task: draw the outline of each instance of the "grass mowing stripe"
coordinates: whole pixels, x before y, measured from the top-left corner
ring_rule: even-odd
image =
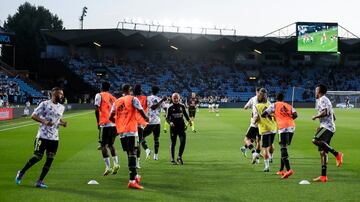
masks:
[[[22,124],[31,122],[34,120],[31,120],[31,116],[25,116],[27,117],[22,116],[22,117],[15,118],[10,120],[1,120],[0,123],[0,128],[1,128],[12,125]],[[64,115],[68,115],[76,113],[82,113],[80,112],[90,111],[88,110],[72,110],[64,112]]]
[[[0,127],[6,127],[15,125],[29,123],[33,122],[33,120],[29,120],[27,121],[14,123],[4,124],[3,123]]]
[[[36,122],[34,123],[28,124],[16,126],[17,127],[13,127],[2,129],[0,129],[0,132],[3,131],[11,130],[24,127],[29,126],[40,124]],[[74,114],[62,117],[65,118],[70,118],[79,116],[91,113],[93,112],[81,112],[83,113]]]
[[[312,183],[308,185],[298,185],[299,181],[304,179],[309,180],[319,175],[321,170],[319,153],[311,141],[320,122],[311,120],[311,116],[316,113],[316,109],[297,109],[299,117],[296,121],[296,131],[292,143],[289,147],[290,162],[295,174],[286,180],[281,180],[275,173],[280,165],[280,149],[277,141],[274,159],[270,173],[263,173],[263,161],[252,166],[250,156],[245,159],[239,149],[243,144],[244,135],[249,126],[250,111],[235,109],[220,109],[220,117],[201,108],[196,117],[196,127],[197,133],[192,133],[190,128],[187,132],[187,142],[183,158],[185,162],[184,166],[170,166],[169,137],[169,132],[165,133],[161,131],[160,140],[159,161],[145,160],[145,152],[142,152],[141,167],[139,171],[143,178],[142,184],[146,188],[142,191],[127,190],[127,183],[129,175],[127,167],[127,156],[121,149],[121,145],[118,137],[115,143],[118,153],[121,168],[118,174],[105,177],[101,176],[105,167],[101,152],[97,150],[98,131],[94,114],[80,116],[69,120],[69,127],[60,129],[61,137],[56,158],[50,171],[45,180],[49,188],[45,190],[36,189],[32,187],[38,178],[44,163],[44,159],[27,172],[21,186],[15,185],[14,178],[18,169],[22,167],[32,154],[34,137],[38,127],[31,126],[3,132],[0,136],[0,201],[120,201],[203,201],[356,201],[360,196],[360,150],[358,144],[360,142],[358,118],[360,114],[360,110],[345,110],[335,109],[337,116],[337,131],[330,144],[338,150],[345,153],[345,159],[341,168],[336,168],[334,156],[329,155],[328,173],[329,183]],[[96,180],[101,184],[94,186],[86,184],[91,178]],[[149,148],[153,149],[153,137],[147,137]]]

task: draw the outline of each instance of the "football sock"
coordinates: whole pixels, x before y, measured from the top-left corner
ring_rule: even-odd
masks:
[[[288,155],[287,148],[281,148],[281,159],[285,166],[287,170],[290,170],[290,164],[288,159]]]
[[[106,169],[110,169],[110,158],[108,157],[106,158],[104,158],[104,162],[105,162]]]
[[[22,168],[20,172],[23,173],[25,173],[28,169],[41,160],[42,156],[35,155],[30,159],[29,160],[25,165],[23,169]]]
[[[326,176],[327,174],[327,166],[326,165],[322,165],[321,174],[322,176]]]
[[[136,165],[136,156],[135,154],[131,154],[129,155],[128,156],[128,166],[129,168],[130,180],[135,180],[136,174],[137,176]]]
[[[269,165],[269,159],[264,159],[265,168],[269,168],[270,163]]]
[[[319,141],[319,143],[320,147],[326,151],[330,152],[331,153],[336,157],[338,154],[338,152],[324,141]]]
[[[112,159],[113,159],[113,163],[116,165],[120,164],[119,163],[118,160],[118,156],[113,156]]]
[[[43,180],[47,174],[49,170],[54,159],[53,157],[47,157],[41,173],[39,180],[43,181]]]
[[[155,136],[154,137],[154,151],[155,149],[154,153],[157,154],[158,154],[160,142],[159,144],[159,137]]]

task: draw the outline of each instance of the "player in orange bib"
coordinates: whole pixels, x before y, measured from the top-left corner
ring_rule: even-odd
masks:
[[[136,163],[136,155],[137,145],[139,144],[138,129],[138,122],[137,115],[138,111],[147,123],[148,122],[148,118],[143,109],[140,103],[139,99],[133,96],[131,86],[127,84],[122,85],[122,89],[124,96],[116,100],[112,107],[110,114],[110,120],[115,123],[118,135],[119,134],[123,150],[127,153],[128,159],[128,166],[130,173],[130,178],[128,184],[128,188],[139,189],[143,189],[143,186],[140,186],[139,183],[141,179],[141,176],[137,174]]]
[[[147,123],[138,111],[136,114],[136,115],[138,122],[138,129],[139,141],[139,145],[137,145],[137,157],[136,166],[139,170],[141,168],[140,165],[141,150],[140,143],[143,141],[144,137],[143,132],[144,134],[144,128],[148,125],[148,121]],[[142,88],[140,84],[136,84],[134,88],[134,96],[136,96],[140,102],[141,105],[143,109],[146,114],[148,113],[147,96],[143,95],[142,94]],[[151,152],[148,148],[146,151],[146,158],[148,158]]]
[[[111,173],[116,175],[120,168],[117,153],[114,144],[115,139],[117,135],[115,124],[110,121],[109,118],[111,108],[116,99],[109,91],[110,87],[110,83],[106,82],[102,82],[102,89],[100,93],[96,94],[94,103],[95,107],[95,113],[98,125],[99,131],[99,142],[101,146],[102,155],[106,166],[105,171],[103,175],[106,176]],[[107,148],[109,148],[112,156],[113,162],[113,169],[110,168],[110,159]]]
[[[263,112],[262,116],[267,116],[271,114],[274,114],[278,129],[279,137],[279,143],[281,147],[281,165],[279,171],[276,173],[279,175],[284,179],[285,179],[292,175],[294,171],[290,167],[289,159],[288,155],[287,146],[290,145],[295,131],[295,123],[294,121],[297,117],[297,113],[295,109],[290,105],[284,101],[284,94],[280,92],[277,96],[277,102],[273,103]],[[284,166],[285,166],[287,171],[284,171]]]

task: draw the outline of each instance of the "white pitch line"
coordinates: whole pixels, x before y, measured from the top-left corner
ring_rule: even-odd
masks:
[[[4,127],[16,125],[21,124],[30,123],[34,121],[32,120],[26,120],[28,121],[24,121],[15,123],[6,124],[2,124],[0,127]]]
[[[24,127],[33,125],[37,125],[40,123],[34,122],[36,123],[27,124],[13,127],[2,129],[0,129],[0,133],[2,131],[5,131],[15,129]],[[70,118],[83,115],[91,113],[94,113],[92,112],[83,112],[85,113],[80,113],[67,116],[64,116],[64,118]]]

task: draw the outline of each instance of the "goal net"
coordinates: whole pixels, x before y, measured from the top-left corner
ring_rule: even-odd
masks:
[[[328,90],[327,95],[333,104],[334,107],[339,108],[359,108],[360,106],[360,91],[329,91]]]

